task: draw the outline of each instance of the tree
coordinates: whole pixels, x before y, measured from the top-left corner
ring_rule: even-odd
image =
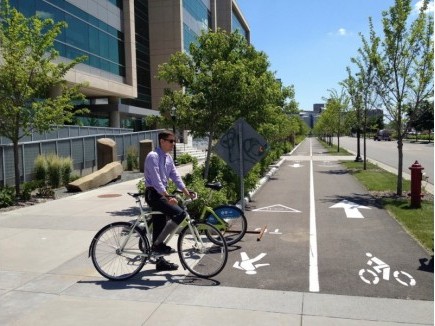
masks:
[[[67,87],[63,78],[68,71],[85,58],[79,58],[68,63],[56,63],[52,62],[59,56],[53,45],[56,37],[66,25],[64,22],[55,23],[50,19],[41,19],[36,16],[27,18],[15,9],[11,8],[7,0],[3,0],[0,9],[0,61],[0,135],[9,138],[13,144],[15,172],[15,186],[16,196],[20,195],[19,140],[33,132],[45,132],[53,129],[57,125],[71,121],[73,117],[73,100],[83,100],[83,95],[79,92],[81,85]],[[56,88],[61,90],[60,95],[50,97],[50,92]]]
[[[373,32],[373,26],[371,18],[369,18],[369,24],[371,28],[370,40],[367,40],[361,33],[360,35],[362,40],[363,46],[358,49],[358,57],[351,58],[351,62],[356,65],[357,71],[354,76],[351,72],[350,67],[347,67],[348,77],[342,84],[346,89],[350,97],[351,103],[356,111],[357,119],[356,123],[358,135],[358,149],[359,147],[359,134],[362,126],[363,136],[363,154],[364,152],[363,167],[366,171],[367,156],[366,145],[366,137],[367,129],[370,128],[370,119],[368,116],[368,112],[376,107],[378,103],[378,96],[375,90],[375,59],[379,44],[379,40]]]
[[[411,121],[421,114],[422,103],[432,97],[434,89],[433,83],[434,59],[433,28],[433,15],[426,13],[429,0],[424,0],[418,16],[414,21],[409,22],[412,14],[411,0],[395,0],[395,4],[388,10],[383,12],[383,39],[377,37],[371,25],[370,27],[373,41],[379,42],[379,48],[375,54],[371,54],[370,60],[374,63],[376,78],[375,84],[377,92],[384,108],[388,113],[397,136],[398,158],[397,195],[402,196],[403,141]],[[410,119],[406,118],[408,113],[412,114]]]
[[[337,136],[338,143],[337,152],[341,151],[340,150],[340,137],[345,131],[349,129],[349,116],[345,113],[348,109],[349,103],[349,98],[342,89],[340,93],[334,89],[328,90],[330,94],[329,97],[324,99],[326,102],[326,109],[324,110],[328,112],[328,124],[331,132],[330,134],[331,138],[335,133]]]
[[[430,131],[433,130],[434,122],[434,106],[433,101],[429,102],[430,101],[425,101],[421,103],[421,107],[419,109],[421,112],[420,116],[418,116],[416,120],[411,120],[410,125],[410,127],[413,127],[417,132],[421,132],[426,130],[429,131],[429,141],[430,139]],[[409,113],[410,116],[416,116],[411,113],[410,111]],[[416,133],[416,138],[418,134],[419,133]]]
[[[284,111],[294,106],[295,102],[285,103],[288,99],[295,95],[292,88],[285,88],[268,69],[269,63],[265,54],[257,51],[238,32],[230,33],[219,30],[215,32],[202,33],[196,42],[190,45],[189,53],[179,52],[172,55],[167,63],[160,66],[158,77],[168,83],[178,85],[180,89],[172,90],[166,90],[161,102],[160,108],[162,115],[169,116],[170,109],[175,106],[177,110],[177,124],[193,130],[194,136],[208,137],[208,151],[205,166],[205,177],[207,177],[212,145],[212,141],[216,139],[229,128],[237,118],[244,117],[257,131],[266,133],[265,137],[269,138],[280,132],[289,132],[281,125],[289,119]]]
[[[340,83],[344,88],[348,95],[351,106],[352,117],[353,117],[351,124],[356,130],[357,136],[357,155],[354,162],[358,162],[362,161],[360,154],[360,134],[362,123],[361,112],[363,109],[363,103],[362,98],[363,96],[361,79],[353,76],[349,67],[347,67],[348,77]]]

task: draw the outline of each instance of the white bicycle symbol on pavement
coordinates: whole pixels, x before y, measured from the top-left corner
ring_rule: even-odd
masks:
[[[359,271],[359,275],[362,280],[363,281],[368,284],[373,284],[375,285],[379,283],[380,279],[379,275],[382,275],[383,279],[388,281],[390,278],[390,273],[391,269],[390,266],[378,258],[373,256],[371,253],[366,253],[366,256],[371,257],[367,263],[368,265],[373,267],[373,269],[362,269]],[[416,282],[414,278],[409,274],[403,271],[394,271],[393,276],[396,280],[396,281],[405,286],[415,286]]]

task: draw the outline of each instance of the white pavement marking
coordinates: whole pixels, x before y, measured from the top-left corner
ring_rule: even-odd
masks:
[[[353,202],[345,200],[342,201],[330,207],[331,208],[344,208],[345,213],[347,218],[364,218],[364,217],[358,209],[370,209],[369,207],[357,204]]]
[[[316,218],[315,209],[314,187],[313,172],[312,146],[311,138],[310,139],[310,237],[309,268],[309,292],[319,292],[318,264],[317,243]]]
[[[271,212],[292,212],[299,213],[301,212],[297,210],[280,204],[275,204],[277,205],[273,205],[265,207],[259,208],[252,210],[252,211]]]

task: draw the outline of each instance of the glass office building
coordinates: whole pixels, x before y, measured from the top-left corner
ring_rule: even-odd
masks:
[[[88,86],[82,89],[87,98],[86,106],[90,109],[89,124],[97,124],[103,126],[141,128],[143,118],[148,115],[158,115],[159,103],[164,89],[169,86],[156,78],[159,65],[167,61],[172,53],[179,51],[188,51],[190,42],[195,42],[202,31],[215,30],[219,27],[228,31],[241,30],[249,42],[249,28],[238,7],[235,0],[10,0],[10,4],[27,16],[36,14],[43,18],[51,18],[57,21],[65,21],[68,25],[55,41],[55,47],[59,52],[62,60],[72,59],[82,55],[86,55],[86,60],[73,68],[65,77],[70,83],[87,82]]]

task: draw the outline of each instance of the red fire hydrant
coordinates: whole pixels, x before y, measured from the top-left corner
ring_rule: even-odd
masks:
[[[409,168],[411,171],[411,191],[409,195],[410,195],[411,199],[411,207],[414,208],[420,208],[421,206],[421,200],[422,196],[421,191],[422,171],[424,168],[417,162],[419,161],[415,161],[415,163],[410,167]]]

